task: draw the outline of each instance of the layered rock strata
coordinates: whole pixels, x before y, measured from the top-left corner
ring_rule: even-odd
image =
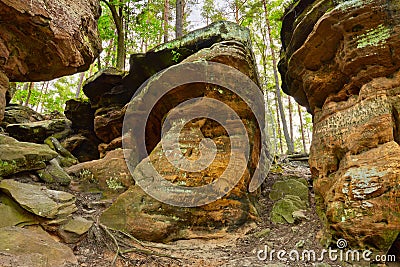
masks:
[[[255,110],[251,109],[246,100],[227,88],[203,82],[193,82],[170,88],[166,94],[156,101],[159,91],[163,74],[152,76],[146,85],[128,104],[124,122],[125,135],[122,141],[125,147],[132,148],[125,153],[134,178],[137,183],[147,179],[156,179],[155,171],[171,184],[181,188],[165,187],[155,181],[151,184],[162,196],[151,196],[138,185],[131,186],[126,192],[119,196],[113,205],[102,214],[100,221],[109,227],[127,232],[140,239],[155,241],[166,241],[200,235],[204,231],[227,229],[232,230],[249,221],[257,220],[258,214],[254,204],[258,192],[249,193],[249,185],[256,168],[262,148],[261,131],[263,124],[256,119]],[[248,30],[231,23],[223,22],[195,32],[182,39],[194,48],[204,45],[201,41],[209,38],[209,33],[215,33],[223,28],[221,35],[228,36],[226,41],[214,41],[209,46],[187,56],[180,64],[165,69],[165,73],[181,67],[195,68],[190,63],[199,62],[206,65],[210,62],[216,62],[224,66],[231,66],[230,72],[234,70],[253,82],[259,93],[258,76],[250,44]],[[216,155],[209,165],[196,171],[188,171],[183,168],[179,168],[173,163],[184,157],[190,162],[195,162],[206,152],[202,142],[206,137],[216,145]],[[217,187],[202,199],[203,205],[194,207],[190,203],[197,198],[192,195],[180,198],[178,190],[204,186],[216,182],[220,182]],[[237,116],[230,116],[227,112],[223,120],[218,122],[210,118],[225,105],[229,106]],[[229,179],[238,175],[238,181],[224,197],[206,202],[208,198],[212,199],[214,195],[230,186]],[[146,134],[142,136],[139,124],[148,107],[148,101],[153,101],[154,105],[144,126]],[[179,115],[192,116],[198,106],[203,106],[204,117],[186,121]],[[179,150],[164,148],[165,144],[174,144],[176,134],[180,135]],[[220,75],[232,78],[226,69],[221,73],[209,73],[210,77]],[[247,156],[245,146],[241,142],[245,134],[248,138],[249,150]],[[141,141],[145,143],[144,149],[150,154],[145,156],[136,143]],[[160,50],[156,48],[152,53],[169,54],[170,50]],[[227,85],[237,84],[243,81],[234,79],[226,81]],[[180,40],[162,46],[163,49],[173,46]],[[234,128],[234,138],[227,132],[227,128]],[[176,76],[166,81],[174,84]],[[159,68],[165,65],[161,56]],[[244,133],[238,130],[243,123]],[[204,74],[195,72],[194,78]],[[234,168],[230,165],[235,158]],[[179,75],[190,75],[183,73],[178,71]],[[164,135],[161,127],[166,127]],[[130,75],[136,75],[132,70]],[[248,155],[249,161],[245,162]]]
[[[326,224],[325,240],[345,238],[351,247],[372,249],[376,251],[387,252],[400,232],[399,200],[400,166],[399,112],[400,104],[400,8],[398,1],[323,1],[298,1],[285,15],[282,28],[282,47],[280,69],[283,80],[283,90],[292,96],[313,114],[313,139],[310,151],[310,165],[320,214]]]

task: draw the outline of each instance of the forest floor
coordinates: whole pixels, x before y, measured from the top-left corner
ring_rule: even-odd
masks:
[[[273,203],[269,198],[269,191],[275,181],[280,180],[284,176],[290,176],[303,177],[310,181],[309,167],[287,163],[281,165],[280,173],[270,172],[262,187],[263,189],[259,201],[260,221],[246,225],[234,232],[222,232],[185,240],[179,240],[166,244],[142,242],[122,233],[115,232],[98,224],[94,225],[86,238],[72,248],[79,261],[79,266],[93,267],[118,266],[231,266],[249,266],[253,267],[262,266],[278,267],[291,266],[318,266],[323,267],[330,266],[334,267],[347,266],[370,266],[356,263],[333,262],[326,256],[324,260],[306,261],[308,260],[293,261],[289,259],[285,261],[278,260],[276,253],[271,261],[269,256],[264,260],[259,258],[257,254],[262,257],[266,254],[258,253],[267,246],[277,251],[284,250],[288,253],[292,250],[296,250],[301,254],[305,250],[315,251],[317,260],[324,248],[317,238],[319,232],[322,228],[322,224],[316,213],[314,199],[314,195],[310,185],[310,206],[305,215],[305,219],[294,224],[275,224],[269,221],[269,216]],[[102,201],[97,194],[81,193],[77,195],[77,205],[82,215],[89,214],[96,221],[101,212],[112,203]],[[384,264],[376,264],[371,266],[387,266]]]

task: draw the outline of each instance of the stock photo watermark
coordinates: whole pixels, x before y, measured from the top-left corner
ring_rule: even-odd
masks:
[[[301,262],[321,262],[325,260],[336,262],[358,262],[362,261],[369,262],[396,262],[396,255],[374,255],[372,251],[368,250],[354,250],[346,248],[348,245],[346,239],[339,239],[336,244],[337,248],[332,248],[324,249],[319,252],[311,249],[310,250],[306,249],[303,250],[293,249],[289,251],[285,250],[280,250],[270,249],[266,244],[264,248],[257,251],[257,256],[258,260],[263,261]]]

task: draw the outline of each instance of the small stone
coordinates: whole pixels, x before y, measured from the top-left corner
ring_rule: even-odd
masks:
[[[76,243],[82,239],[83,237],[89,230],[93,224],[93,221],[85,220],[87,219],[80,217],[76,217],[78,218],[71,219],[65,224],[60,228],[59,233],[60,235],[66,243]]]
[[[305,210],[297,210],[293,212],[292,215],[295,220],[298,219],[296,220],[300,220],[304,219],[306,220],[308,219],[306,215],[305,214]]]

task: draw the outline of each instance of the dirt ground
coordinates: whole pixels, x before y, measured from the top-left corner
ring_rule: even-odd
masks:
[[[344,266],[387,266],[383,264],[376,264],[349,263],[337,261],[330,261],[327,256],[323,261],[308,261],[307,257],[303,260],[297,261],[289,260],[278,260],[276,253],[271,261],[268,256],[264,261],[259,251],[264,250],[266,246],[272,249],[289,251],[297,249],[301,254],[303,250],[314,250],[318,258],[324,248],[317,239],[318,232],[322,229],[322,225],[315,211],[314,196],[310,185],[310,207],[305,214],[305,219],[294,224],[275,224],[270,222],[269,217],[273,202],[268,197],[270,189],[274,182],[285,176],[292,176],[303,177],[310,181],[310,173],[307,167],[292,163],[279,166],[279,172],[270,172],[263,186],[259,202],[260,221],[246,225],[234,232],[227,233],[223,231],[206,235],[200,235],[187,240],[181,240],[165,244],[142,242],[122,233],[117,233],[103,227],[97,223],[92,228],[86,238],[79,243],[71,246],[79,262],[79,266],[93,267],[124,266],[229,266],[318,266],[322,267],[329,266],[335,267]],[[111,201],[100,200],[100,195],[88,193],[77,193],[77,200],[78,212],[82,215],[95,221],[104,209],[110,205]],[[261,259],[257,258],[258,253]]]

